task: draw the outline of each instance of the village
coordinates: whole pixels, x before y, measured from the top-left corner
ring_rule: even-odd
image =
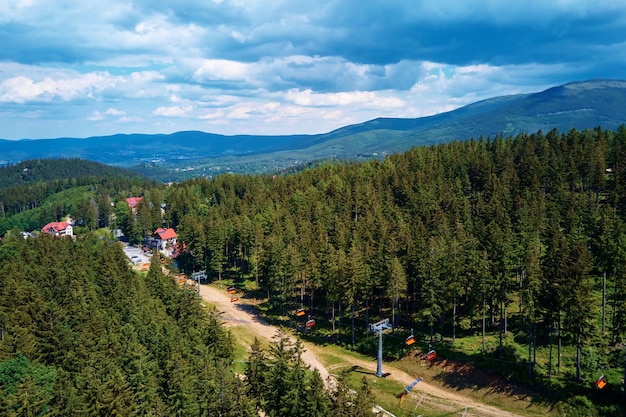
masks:
[[[142,271],[147,271],[149,267],[152,255],[155,250],[159,252],[162,256],[169,258],[174,258],[177,254],[178,249],[177,244],[177,235],[174,229],[159,227],[151,235],[143,238],[143,243],[141,247],[132,244],[127,241],[120,230],[116,230],[115,235],[124,245],[124,251],[129,260],[133,265],[133,269],[138,269]],[[75,224],[71,216],[67,216],[64,220],[49,222],[41,228],[40,232],[57,237],[62,237],[75,238],[74,230]],[[136,207],[143,197],[130,197],[125,200],[132,212],[136,215]],[[30,232],[22,232],[23,238],[34,237],[37,234]]]

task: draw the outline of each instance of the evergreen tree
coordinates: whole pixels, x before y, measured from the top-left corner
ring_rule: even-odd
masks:
[[[251,346],[251,351],[247,360],[245,373],[246,381],[246,390],[247,394],[254,402],[257,410],[262,409],[262,401],[264,392],[264,388],[267,384],[266,380],[267,376],[268,368],[267,364],[268,360],[262,348],[259,340],[255,337],[253,344]]]
[[[337,383],[337,387],[333,397],[333,403],[331,411],[331,415],[336,416],[361,417],[370,416],[374,415],[373,410],[374,401],[366,379],[362,378],[362,386],[358,392],[353,391],[347,384],[348,372],[343,372],[339,377]]]

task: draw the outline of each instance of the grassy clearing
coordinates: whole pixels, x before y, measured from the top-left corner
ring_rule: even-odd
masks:
[[[409,348],[403,344],[409,332],[400,328],[384,336],[384,372],[392,372],[394,368],[412,375],[421,376],[431,384],[446,390],[460,394],[476,401],[527,416],[555,416],[570,415],[578,397],[584,403],[581,410],[587,405],[585,395],[609,410],[613,398],[618,397],[619,384],[622,377],[621,360],[608,367],[607,354],[591,346],[583,346],[583,383],[574,383],[575,349],[567,340],[563,340],[561,352],[561,367],[557,366],[558,352],[558,338],[554,335],[538,335],[536,354],[536,365],[533,370],[533,380],[529,379],[527,330],[520,324],[515,305],[510,305],[508,329],[503,338],[503,352],[499,353],[499,337],[497,328],[489,326],[484,342],[479,328],[459,327],[455,343],[448,335],[439,342],[439,334],[435,334],[435,346],[439,362],[432,364],[420,359],[429,348],[429,336],[418,328],[415,333],[416,343]],[[341,318],[341,328],[333,330],[331,323],[325,320],[321,311],[315,316],[316,324],[312,332],[300,332],[303,323],[286,307],[287,316],[281,316],[266,302],[258,300],[256,304],[260,313],[268,322],[294,330],[315,352],[332,374],[351,369],[350,381],[354,389],[361,387],[361,379],[365,376],[378,404],[398,416],[413,416],[413,409],[421,397],[419,388],[410,393],[401,406],[395,395],[405,389],[396,382],[352,369],[355,361],[363,360],[376,363],[376,338],[365,333],[363,323],[357,323],[356,345],[351,345],[351,331],[348,317]],[[444,400],[426,397],[419,406],[419,414],[431,416],[460,415],[463,411],[456,405],[446,404]],[[593,384],[603,370],[611,385],[601,393],[592,389]],[[256,290],[253,282],[245,281],[236,283],[241,288],[248,288],[248,297],[263,296]],[[621,351],[610,353],[615,357],[621,355]],[[252,343],[248,337],[246,348]],[[245,340],[247,334],[240,335]]]
[[[250,333],[251,332],[246,332],[244,328],[240,326],[230,327],[229,329],[234,342],[234,349],[235,371],[240,374],[244,374],[246,367],[245,363],[249,357],[250,347],[253,343],[254,339]]]

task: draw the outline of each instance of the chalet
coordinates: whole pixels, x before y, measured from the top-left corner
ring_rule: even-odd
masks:
[[[156,246],[159,250],[163,250],[167,246],[175,247],[176,245],[177,234],[175,232],[172,228],[165,229],[163,228],[159,228],[154,232],[153,236]]]
[[[132,212],[134,213],[136,212],[136,208],[139,203],[142,199],[142,197],[129,197],[131,198],[126,198],[125,200]]]
[[[42,233],[46,233],[50,234],[54,236],[73,236],[73,229],[72,225],[67,222],[50,222],[41,229]]]

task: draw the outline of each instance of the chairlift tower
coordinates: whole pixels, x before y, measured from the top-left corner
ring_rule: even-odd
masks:
[[[203,271],[199,271],[201,272],[193,272],[192,275],[192,279],[196,281],[197,283],[197,288],[198,300],[201,301],[200,286],[200,281],[202,280],[206,280],[207,278],[207,274]]]
[[[384,376],[382,369],[382,338],[383,330],[389,330],[394,328],[389,324],[389,319],[385,319],[375,323],[369,324],[368,329],[371,333],[377,333],[378,337],[377,367],[376,376],[380,377]]]

